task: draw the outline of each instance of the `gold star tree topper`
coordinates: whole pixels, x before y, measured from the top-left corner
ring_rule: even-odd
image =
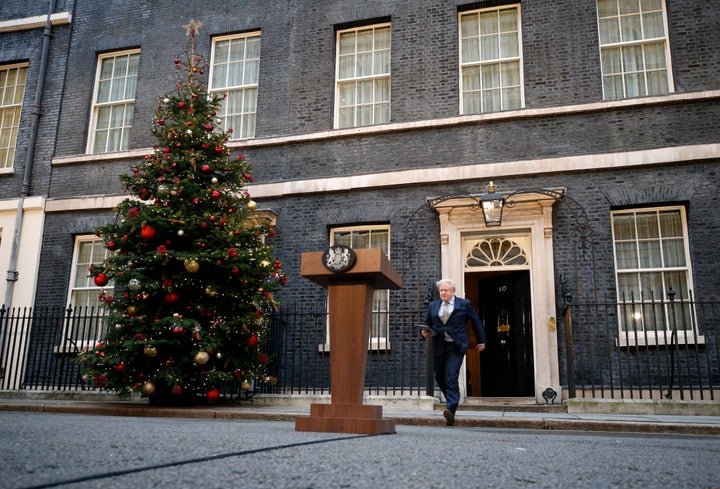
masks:
[[[190,37],[194,37],[195,35],[199,33],[199,29],[202,25],[202,22],[191,19],[189,23],[183,26],[186,30],[186,35]]]

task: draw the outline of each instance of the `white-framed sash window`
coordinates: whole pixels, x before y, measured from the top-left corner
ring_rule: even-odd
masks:
[[[223,122],[223,130],[232,129],[231,140],[255,138],[259,75],[261,36],[259,32],[242,34],[217,37],[213,39],[212,47],[209,92],[217,95],[220,100],[220,112],[218,116]]]
[[[13,165],[16,149],[19,128],[27,77],[27,64],[15,64],[11,65],[0,66],[0,172],[11,169]]]
[[[671,61],[665,5],[665,0],[597,0],[597,16],[601,59],[603,98],[609,100],[666,94],[674,91],[671,66]]]
[[[684,206],[664,206],[659,207],[620,210],[611,212],[618,307],[619,345],[624,346],[632,344],[667,344],[671,342],[692,343],[704,341],[697,333],[692,293],[693,288],[687,229],[687,218]]]
[[[390,81],[391,59],[391,25],[387,23],[337,31],[337,43],[335,114],[335,128],[340,129],[386,123],[390,122]]]
[[[460,59],[460,86],[461,114],[470,114],[510,110],[522,108],[524,104],[520,4],[487,9],[463,12],[459,13]]]
[[[103,54],[98,57],[98,63],[94,91],[90,125],[90,135],[88,139],[88,153],[104,153],[127,150],[129,146],[130,131],[132,127],[140,54],[139,49]]]

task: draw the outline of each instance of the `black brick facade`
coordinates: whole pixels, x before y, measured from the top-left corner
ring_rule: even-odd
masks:
[[[700,300],[720,300],[717,242],[720,214],[718,167],[720,153],[690,161],[601,168],[547,169],[540,173],[515,176],[512,165],[522,161],[637,152],[720,143],[720,2],[666,0],[675,96],[603,104],[595,2],[521,0],[524,111],[459,120],[458,11],[507,3],[491,1],[357,1],[263,0],[236,2],[209,0],[202,2],[59,0],[56,11],[71,11],[72,23],[54,29],[32,192],[56,200],[123,193],[118,174],[126,171],[135,158],[84,160],[97,56],[108,51],[140,48],[141,56],[130,150],[151,148],[150,122],[159,96],[174,87],[173,57],[183,52],[187,40],[183,26],[192,18],[202,22],[196,48],[208,58],[213,36],[258,30],[262,35],[256,138],[248,143],[232,143],[233,150],[243,152],[253,164],[256,184],[395,172],[405,170],[507,163],[508,172],[492,177],[501,189],[565,186],[568,199],[557,204],[553,216],[555,277],[570,277],[574,295],[616,299],[609,211],[621,207],[673,203],[686,205],[695,295]],[[291,281],[280,297],[290,303],[313,300],[321,289],[299,276],[300,253],[326,248],[330,226],[388,222],[391,227],[392,262],[403,274],[407,288],[390,294],[394,303],[410,303],[430,287],[441,271],[438,217],[426,204],[427,197],[458,193],[482,194],[489,178],[460,178],[451,182],[422,181],[344,191],[309,193],[259,199],[260,207],[276,212],[278,235],[272,241]],[[388,129],[333,135],[335,30],[380,21],[392,23],[391,124]],[[36,304],[49,305],[66,301],[74,235],[87,234],[114,217],[110,209],[49,213],[46,217]],[[0,64],[30,61],[23,123],[29,119],[43,29],[0,34]],[[0,6],[0,21],[44,14],[44,2],[4,0]],[[577,212],[587,214],[594,257],[578,255]],[[11,199],[19,194],[21,171],[0,177],[0,195]],[[19,136],[16,169],[22,166],[28,134],[24,123]],[[328,131],[331,137],[312,137]],[[54,157],[63,164],[49,164]]]

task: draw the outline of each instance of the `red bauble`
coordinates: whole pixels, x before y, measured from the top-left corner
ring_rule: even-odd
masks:
[[[213,125],[209,123],[205,125],[206,132],[207,131],[212,131],[213,129]]]
[[[253,334],[248,338],[247,343],[249,346],[253,346],[257,345],[259,339],[257,335],[258,334]]]
[[[117,249],[117,243],[113,241],[109,241],[106,245],[109,250],[113,251]]]
[[[201,171],[206,173],[210,171],[211,169],[209,165],[207,164],[203,164],[201,168]]]
[[[178,103],[178,107],[183,108],[185,107],[185,102],[181,101]]]
[[[169,292],[165,297],[166,302],[170,303],[174,303],[178,301],[179,297],[178,294],[177,294],[173,292]]]
[[[102,273],[101,273],[94,277],[94,282],[97,286],[101,287],[106,286],[109,280],[106,274]]]
[[[155,228],[149,225],[147,225],[142,227],[140,232],[141,236],[145,239],[152,239],[156,234]]]
[[[125,365],[124,363],[120,363],[116,365],[115,366],[115,371],[119,373],[123,371],[125,367]]]
[[[180,395],[182,392],[182,387],[178,385],[176,385],[173,389],[173,394],[178,395]]]
[[[211,194],[211,197],[216,200],[220,199],[221,197],[221,192],[217,190],[213,190]]]
[[[180,326],[176,326],[173,328],[173,332],[176,334],[180,335],[184,333],[184,328],[183,328]]]
[[[206,392],[206,399],[211,402],[217,401],[219,398],[220,393],[218,389],[211,389]]]

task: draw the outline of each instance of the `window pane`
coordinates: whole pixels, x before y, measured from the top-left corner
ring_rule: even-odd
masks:
[[[682,271],[665,272],[665,281],[666,291],[671,285],[676,293],[676,300],[690,300],[689,290],[687,284],[687,272]]]
[[[481,45],[481,60],[485,61],[490,60],[494,60],[499,57],[499,53],[498,38],[494,36],[482,38]]]
[[[655,10],[662,10],[662,0],[643,0],[641,1],[642,11],[647,12]]]
[[[603,77],[603,88],[604,92],[603,95],[606,100],[611,100],[623,98],[624,96],[623,84],[621,75],[614,76],[609,76]]]
[[[390,82],[389,78],[383,78],[375,81],[375,102],[390,102]]]
[[[479,54],[479,38],[473,38],[471,39],[464,39],[462,42],[462,62],[467,63],[479,61],[480,57]]]
[[[98,110],[97,125],[97,129],[101,130],[102,129],[107,129],[110,125],[110,120],[112,109],[109,105],[105,107],[100,107]]]
[[[500,36],[500,57],[502,58],[515,57],[519,56],[519,47],[518,38],[517,34],[513,33],[514,34],[504,34]]]
[[[478,14],[465,14],[461,16],[461,37],[465,38],[478,35]]]
[[[684,250],[684,243],[682,239],[672,239],[670,240],[663,240],[663,255],[666,267],[681,267],[686,265]]]
[[[358,83],[358,87],[357,94],[358,96],[357,103],[360,104],[372,103],[373,99],[373,81],[363,81]]]
[[[462,72],[463,76],[463,89],[466,91],[472,90],[476,90],[480,88],[480,69],[477,65],[472,67],[467,67],[463,68]]]
[[[474,93],[465,93],[463,96],[463,113],[468,114],[481,113],[481,97],[479,91]]]
[[[619,12],[621,15],[634,13],[638,13],[640,9],[639,4],[639,0],[620,0],[619,3],[620,8]]]
[[[383,103],[381,104],[376,104],[374,114],[374,124],[380,124],[389,122],[390,118],[390,103]]]
[[[633,97],[642,96],[646,95],[644,81],[644,76],[641,74],[630,74],[625,77],[626,87],[626,97]]]
[[[502,86],[515,86],[520,84],[520,62],[511,62],[509,63],[502,63],[501,68]]]
[[[107,103],[110,99],[111,81],[101,81],[98,86],[98,90],[97,103]]]
[[[644,35],[643,37],[646,39],[658,38],[659,37],[664,37],[664,32],[663,19],[662,12],[655,12],[653,13],[647,14],[642,17],[643,21]]]
[[[659,212],[659,218],[661,235],[664,237],[682,237],[683,235],[682,221],[680,211],[675,210],[673,211],[663,211]]]
[[[622,71],[621,52],[620,48],[607,48],[602,50],[602,68],[604,74],[608,74],[621,73]]]
[[[357,120],[358,125],[371,125],[373,122],[373,105],[366,105],[364,106],[360,106],[356,107],[356,114]]]
[[[496,11],[481,13],[479,17],[480,31],[481,35],[485,35],[497,33],[498,23],[498,15]]]
[[[662,69],[666,67],[665,52],[663,44],[657,43],[655,44],[650,44],[645,46],[645,66],[647,70]]]
[[[244,63],[244,70],[243,85],[253,85],[258,83],[259,73],[259,60],[252,60]]]
[[[355,83],[345,83],[339,85],[340,97],[340,106],[347,106],[355,104]]]
[[[483,112],[488,112],[497,111],[501,110],[501,103],[500,90],[490,90],[482,92],[482,98]]]
[[[252,89],[248,89],[244,90],[244,106],[243,111],[248,112],[255,113],[257,109],[257,96],[258,90],[254,88]]]
[[[502,89],[502,109],[505,110],[519,109],[521,106],[521,96],[519,88],[514,88],[510,89]]]
[[[663,274],[660,272],[652,272],[648,273],[640,273],[641,286],[642,300],[658,300],[664,297],[663,280],[662,281]]]
[[[260,36],[254,36],[246,38],[246,48],[245,59],[260,59],[260,46],[261,48]]]
[[[500,86],[500,72],[499,67],[496,63],[492,65],[487,65],[483,66],[481,70],[482,74],[482,87],[485,89],[492,88]]]
[[[390,27],[383,27],[375,30],[374,36],[374,50],[388,50],[391,48],[390,39]]]
[[[346,54],[355,52],[355,42],[356,36],[355,32],[340,33],[340,54]]]
[[[598,0],[597,3],[598,17],[602,18],[610,16],[615,16],[618,14],[617,5],[617,0]]]
[[[222,88],[226,86],[227,73],[227,69],[228,69],[226,64],[221,64],[213,67],[213,74],[211,82],[212,87],[216,89]]]
[[[623,56],[623,63],[625,72],[639,71],[643,69],[642,48],[641,46],[632,46],[634,47],[623,48],[622,52]]]
[[[613,219],[613,223],[615,238],[617,240],[635,239],[635,220],[633,214],[628,214],[626,215],[615,215]]]
[[[636,214],[638,238],[642,239],[651,238],[655,238],[660,237],[657,216],[657,212],[651,212],[649,213],[640,213]]]
[[[386,74],[390,72],[390,51],[383,51],[375,54],[374,63],[374,74]]]
[[[651,240],[649,241],[640,241],[638,244],[640,264],[640,268],[658,268],[662,266],[662,263],[660,253],[660,244],[659,240]]]
[[[355,127],[354,118],[354,108],[340,108],[338,112],[339,121],[338,122],[338,127],[342,128]]]
[[[618,269],[634,269],[638,268],[637,263],[636,243],[634,242],[622,242],[616,244],[616,257]]]
[[[353,77],[355,72],[355,60],[354,56],[343,56],[339,58],[339,71],[338,75],[340,79],[344,79]]]
[[[370,248],[381,248],[387,256],[389,245],[389,230],[377,230],[372,232],[371,237],[371,241]]]
[[[373,74],[372,67],[373,69],[373,53],[365,53],[363,54],[358,54],[355,59],[356,59],[356,63],[355,68],[357,77],[365,76],[369,76]]]
[[[626,301],[637,300],[640,296],[640,292],[637,274],[631,273],[633,274],[618,274],[618,278],[619,300]]]
[[[499,16],[499,28],[500,32],[517,31],[517,9],[515,8],[500,11]]]
[[[620,35],[618,21],[616,18],[610,18],[608,19],[601,19],[599,22],[599,33],[601,45],[613,43],[616,43],[620,41]]]

